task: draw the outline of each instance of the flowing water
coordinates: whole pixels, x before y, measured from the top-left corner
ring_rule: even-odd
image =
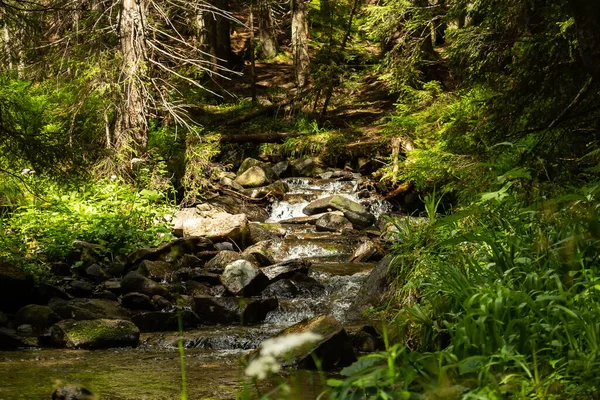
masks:
[[[241,359],[244,354],[258,346],[264,340],[292,324],[319,314],[328,313],[345,323],[345,315],[362,282],[373,267],[374,263],[349,263],[349,259],[360,242],[360,238],[336,233],[316,232],[311,224],[283,223],[288,235],[272,249],[276,261],[300,258],[312,260],[310,275],[322,284],[320,291],[292,299],[281,299],[279,308],[268,315],[264,323],[254,326],[213,326],[184,332],[182,337],[189,399],[233,399],[242,388],[244,380]],[[0,400],[25,399],[30,400],[49,399],[54,387],[64,384],[78,384],[107,399],[178,399],[181,392],[181,367],[177,344],[180,336],[177,332],[142,334],[141,345],[137,349],[80,350],[42,349],[0,353]],[[285,199],[271,205],[269,223],[285,222],[298,217],[306,217],[301,211],[309,202],[336,193],[362,203],[376,215],[389,211],[388,203],[376,200],[363,201],[357,196],[357,181],[320,180],[309,178],[286,179],[290,190]],[[300,378],[299,398],[314,399],[320,390],[316,378],[309,373]],[[276,380],[266,381],[263,385],[264,390],[277,384]]]

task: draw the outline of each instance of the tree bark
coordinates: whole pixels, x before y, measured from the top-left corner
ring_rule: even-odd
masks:
[[[119,34],[123,60],[122,73],[124,88],[120,106],[117,112],[114,143],[115,149],[118,153],[124,154],[129,158],[142,156],[146,151],[147,145],[147,106],[143,87],[145,80],[145,75],[143,71],[143,63],[146,58],[145,33],[145,0],[122,0],[122,7],[119,25]]]
[[[569,0],[568,4],[575,21],[579,48],[584,67],[590,75],[597,79],[600,78],[600,3],[596,0]]]
[[[307,6],[310,0],[291,0],[292,22],[292,33],[291,37],[293,58],[294,64],[296,84],[297,88],[302,89],[308,85],[310,60],[308,50],[308,33],[307,10]]]
[[[229,67],[231,63],[231,50],[230,27],[230,23],[228,19],[221,15],[210,12],[205,12],[205,23],[210,51],[210,53],[213,57],[213,64],[216,66]],[[220,9],[226,11],[228,10],[228,4],[227,0],[216,0],[211,4]]]
[[[272,10],[268,0],[258,0],[258,22],[259,28],[260,58],[274,58],[277,54],[277,43],[272,15]]]

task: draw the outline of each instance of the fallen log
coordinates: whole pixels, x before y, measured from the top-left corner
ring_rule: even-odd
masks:
[[[273,143],[284,142],[286,138],[297,136],[299,135],[299,133],[293,132],[267,132],[263,133],[243,134],[225,134],[220,136],[220,143]]]

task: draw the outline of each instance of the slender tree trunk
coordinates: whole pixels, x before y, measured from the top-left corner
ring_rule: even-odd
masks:
[[[256,102],[256,84],[255,61],[255,53],[254,42],[255,38],[254,33],[254,6],[251,0],[250,7],[250,11],[249,22],[250,28],[250,46],[249,46],[251,62],[250,68],[251,82],[251,92],[252,102]]]
[[[310,60],[308,50],[308,34],[307,7],[309,0],[291,0],[292,20],[292,35],[291,35],[293,59],[295,72],[296,85],[300,90],[308,84]]]
[[[211,12],[205,12],[205,23],[209,48],[210,53],[213,57],[212,61],[215,66],[230,67],[231,58],[230,21],[226,18]],[[224,11],[228,10],[228,4],[227,0],[213,0],[212,4],[216,7]]]
[[[123,61],[122,72],[122,79],[124,86],[124,91],[121,103],[117,113],[117,119],[115,129],[115,149],[120,153],[126,154],[130,157],[143,155],[147,147],[147,112],[146,97],[143,92],[145,79],[143,64],[146,57],[145,38],[145,0],[122,0],[122,8],[119,26],[119,31]]]
[[[597,79],[600,78],[600,3],[596,0],[569,0],[568,4],[575,21],[579,49],[584,66],[590,75]]]
[[[268,0],[258,0],[258,18],[259,32],[260,54],[260,58],[274,58],[277,54],[277,43],[272,15],[272,10]]]

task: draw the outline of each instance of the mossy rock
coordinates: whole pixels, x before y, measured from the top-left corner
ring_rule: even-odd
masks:
[[[120,320],[129,319],[129,313],[123,308],[116,301],[103,299],[75,299],[67,301],[55,299],[49,303],[49,307],[62,318],[66,319],[83,320],[106,319],[113,319]]]
[[[30,304],[19,309],[15,316],[15,320],[16,326],[26,324],[31,325],[34,331],[41,331],[48,328],[61,319],[59,315],[54,312],[50,307],[34,304]]]
[[[134,347],[138,345],[140,332],[138,328],[131,321],[119,320],[98,319],[94,320],[79,321],[71,320],[63,320],[52,326],[50,333],[51,339],[53,344],[61,348],[78,349],[99,349],[117,347]]]
[[[347,198],[340,195],[335,195],[316,200],[310,203],[303,209],[303,213],[307,215],[312,215],[333,210],[338,210],[342,212],[345,218],[347,218],[353,225],[357,229],[363,229],[370,226],[375,222],[375,218],[373,214],[369,213],[367,209],[361,205]]]

